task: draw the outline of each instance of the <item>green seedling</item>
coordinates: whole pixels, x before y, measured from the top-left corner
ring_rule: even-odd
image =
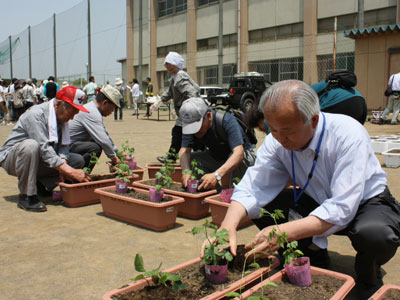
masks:
[[[137,276],[132,280],[136,281],[147,277],[151,277],[156,285],[163,285],[167,287],[171,287],[174,292],[184,288],[184,285],[181,280],[181,276],[168,273],[169,272],[159,272],[162,264],[160,263],[159,267],[150,271],[148,271],[144,268],[144,264],[142,256],[140,254],[136,254],[135,259],[134,266],[135,264],[135,270],[142,273]]]
[[[205,174],[205,171],[197,167],[197,162],[194,158],[191,162],[191,169],[184,170],[183,172],[184,174],[188,174],[190,175],[190,179],[194,180],[202,178],[200,177]]]
[[[167,168],[163,167],[156,173],[156,175],[155,176],[157,184],[155,186],[156,191],[160,191],[163,188],[167,187],[171,187],[171,186],[173,182],[172,178],[169,176],[165,169]]]
[[[122,163],[117,164],[116,177],[117,178],[122,180],[126,182],[128,182],[130,181],[129,176],[132,176],[132,172],[130,169],[129,165],[128,165],[124,162],[120,162]]]
[[[228,244],[229,238],[228,230],[224,229],[218,231],[218,227],[206,220],[204,224],[197,226],[192,229],[192,234],[194,235],[198,234],[203,231],[209,244],[205,247],[205,251],[204,256],[202,260],[203,263],[209,265],[217,265],[220,260],[232,261],[233,257],[229,250],[223,249],[222,245]],[[216,238],[216,243],[211,242],[210,238]],[[210,228],[212,230],[211,234],[207,233]]]
[[[96,154],[95,152],[92,152],[90,157],[89,166],[92,166],[93,164],[93,167],[98,164],[99,159]],[[93,168],[85,167],[82,169],[85,173],[90,174]]]

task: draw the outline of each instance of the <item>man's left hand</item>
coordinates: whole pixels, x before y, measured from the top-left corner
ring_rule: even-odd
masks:
[[[211,189],[215,187],[218,181],[217,181],[216,177],[213,173],[209,173],[202,176],[201,180],[201,184],[199,185],[198,190],[204,189],[206,190]]]

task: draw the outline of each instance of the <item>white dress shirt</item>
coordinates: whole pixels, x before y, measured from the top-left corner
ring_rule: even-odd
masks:
[[[140,95],[140,89],[139,84],[135,83],[132,88],[131,90],[132,96],[133,97],[138,98]]]
[[[400,91],[400,73],[395,74],[391,75],[388,81],[388,85],[391,86],[393,91]],[[393,82],[392,84],[392,80],[393,78]]]
[[[326,127],[313,177],[304,193],[313,198],[320,205],[309,214],[335,225],[331,229],[319,236],[314,236],[313,242],[322,248],[327,248],[327,236],[346,227],[354,217],[360,204],[384,191],[387,183],[386,175],[372,149],[368,133],[360,123],[350,117],[344,115],[324,113],[326,117]],[[269,133],[258,151],[255,165],[248,169],[240,183],[236,186],[232,199],[241,203],[246,208],[249,218],[257,218],[260,212],[260,207],[264,207],[274,199],[284,188],[289,178],[292,178],[292,171],[290,151],[283,148],[279,142]],[[294,151],[294,159],[296,183],[301,189],[305,185],[312,166],[315,150],[322,130],[323,116],[320,112],[318,124],[311,142],[304,150]]]

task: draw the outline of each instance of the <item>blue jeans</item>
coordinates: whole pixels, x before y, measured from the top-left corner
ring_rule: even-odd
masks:
[[[119,111],[119,119],[122,120],[123,114],[124,99],[122,98],[121,97],[119,101],[120,107],[121,108],[115,107],[114,114],[114,120],[117,120],[118,114],[118,109]]]

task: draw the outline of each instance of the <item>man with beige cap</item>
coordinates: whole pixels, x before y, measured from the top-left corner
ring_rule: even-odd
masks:
[[[83,114],[79,113],[74,119],[70,121],[69,126],[71,139],[70,152],[82,155],[85,161],[85,167],[93,169],[94,165],[90,165],[90,158],[92,153],[96,153],[97,157],[100,157],[103,149],[108,158],[110,158],[113,164],[119,163],[119,160],[116,154],[118,150],[114,144],[105,127],[103,118],[111,114],[116,107],[120,108],[120,101],[121,95],[119,91],[110,85],[105,85],[97,95],[95,101],[91,101],[83,106],[90,112],[87,114]]]

